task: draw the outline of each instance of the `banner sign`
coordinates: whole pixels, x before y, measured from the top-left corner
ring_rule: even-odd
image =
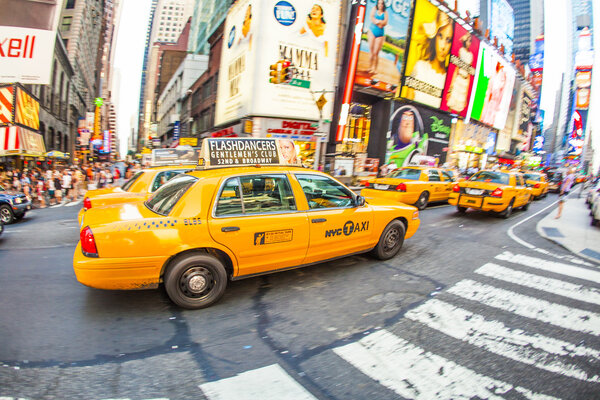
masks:
[[[197,164],[201,166],[225,166],[262,165],[299,165],[300,163],[296,146],[293,140],[285,139],[262,138],[258,139],[252,138],[205,138],[202,143],[202,148],[201,157]]]
[[[394,111],[390,117],[388,151],[385,163],[395,163],[398,167],[407,166],[417,155],[425,155],[434,157],[438,159],[438,165],[443,164],[446,159],[452,122],[452,117],[445,113],[437,112],[431,109],[401,102],[394,102]]]
[[[407,43],[407,38],[411,9],[411,0],[368,0],[364,28],[361,42],[355,81],[356,85],[376,90],[364,90],[374,94],[384,95],[390,92],[395,92],[401,83],[401,76],[404,65],[405,54]]]
[[[168,148],[152,149],[152,166],[177,165],[186,164],[193,165],[197,164],[200,156],[200,149],[194,148],[190,146],[180,146],[177,148]]]
[[[591,92],[590,88],[580,88],[576,90],[576,96],[575,105],[576,109],[586,110],[589,108],[590,102],[590,98]]]
[[[578,110],[573,113],[572,126],[571,132],[567,135],[567,146],[566,156],[576,157],[581,155],[583,151],[584,141],[584,135],[587,119],[587,115],[588,111]]]
[[[448,15],[426,0],[416,0],[415,5],[412,29],[403,85],[401,93],[401,97],[436,108],[440,107],[445,84],[450,53],[454,32],[454,22]]]
[[[32,97],[20,87],[17,87],[15,122],[16,123],[35,130],[39,130],[39,102]]]
[[[469,102],[475,75],[480,43],[479,39],[457,23],[455,27],[454,37],[450,54],[450,61],[448,67],[448,72],[444,89],[444,93],[441,104],[442,110],[457,114],[462,117],[466,117]]]
[[[41,1],[23,0],[3,0],[0,12],[0,82],[17,82],[25,84],[51,84],[50,79],[57,29],[63,2],[62,0],[45,0]]]
[[[531,120],[531,113],[534,95],[533,97],[527,90],[522,90],[521,103],[519,113],[518,130],[520,135],[527,135],[530,130]]]
[[[6,86],[0,87],[0,126],[13,123],[14,102],[14,98],[15,86],[13,85]]]

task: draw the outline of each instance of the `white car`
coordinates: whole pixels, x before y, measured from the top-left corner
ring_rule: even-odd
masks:
[[[590,224],[593,226],[600,226],[600,184],[596,184],[590,192],[592,192],[590,205],[591,209],[590,215],[592,219]]]
[[[588,186],[583,190],[587,190],[586,202],[589,208],[591,209],[595,198],[599,196],[600,194],[599,189],[600,191],[600,181],[595,184]]]

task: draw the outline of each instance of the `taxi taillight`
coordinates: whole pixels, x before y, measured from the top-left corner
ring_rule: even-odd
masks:
[[[83,206],[84,210],[88,210],[88,209],[92,208],[91,201],[88,197],[85,197],[83,201]]]
[[[536,183],[534,186],[534,188],[540,188],[540,183]]]
[[[85,256],[90,257],[98,257],[98,254],[94,236],[89,226],[83,229],[80,233],[80,238],[82,251]]]
[[[492,197],[502,197],[503,193],[503,190],[500,188],[496,188],[491,194]]]
[[[367,181],[365,181],[364,184],[364,186],[368,188],[370,185],[371,184]]]
[[[405,183],[401,183],[396,186],[396,191],[405,192],[406,192],[407,189]]]
[[[453,192],[457,193],[460,192],[460,186],[458,184],[454,184],[453,188]]]

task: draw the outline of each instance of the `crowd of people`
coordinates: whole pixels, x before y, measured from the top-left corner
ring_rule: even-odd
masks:
[[[43,169],[38,167],[21,169],[11,168],[0,170],[0,186],[5,189],[24,193],[32,203],[33,208],[44,208],[49,206],[78,200],[84,195],[86,190],[90,189],[110,187],[120,183],[120,179],[132,174],[133,165],[125,165],[122,169],[107,163],[96,163],[85,167],[73,165],[67,166],[58,166],[53,168]]]

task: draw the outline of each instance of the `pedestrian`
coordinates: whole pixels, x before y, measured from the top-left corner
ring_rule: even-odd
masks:
[[[563,180],[560,189],[559,199],[558,204],[558,212],[554,219],[558,219],[561,217],[563,208],[564,206],[565,198],[568,194],[575,180],[575,175],[572,167],[568,172],[567,176]]]
[[[63,195],[62,188],[61,174],[59,171],[55,171],[54,177],[55,193],[56,200],[57,204],[58,204],[62,203],[62,199]]]

